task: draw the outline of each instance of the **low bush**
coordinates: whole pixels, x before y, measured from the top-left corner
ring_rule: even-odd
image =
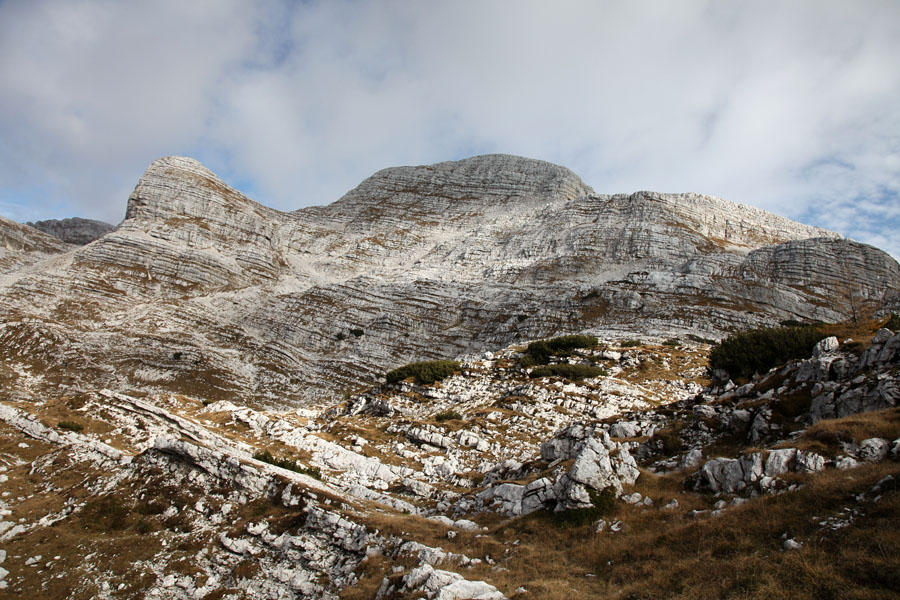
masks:
[[[439,413],[435,416],[436,421],[441,422],[452,420],[461,420],[463,416],[459,413],[454,411],[447,411]]]
[[[732,334],[717,344],[710,352],[710,368],[714,370],[722,369],[733,379],[750,377],[756,373],[764,373],[777,366],[792,360],[809,357],[815,345],[827,335],[817,327],[813,326],[769,328],[751,330]]]
[[[412,377],[418,385],[428,385],[441,380],[450,375],[460,368],[460,363],[455,361],[447,360],[439,360],[437,361],[427,361],[411,363],[390,371],[386,375],[386,380],[388,384],[394,384]]]
[[[272,455],[267,449],[263,451],[258,451],[253,454],[253,458],[288,470],[308,475],[316,479],[321,480],[321,472],[319,468],[315,467],[304,467],[295,460],[287,458],[278,458]]]
[[[547,364],[552,356],[569,356],[573,350],[579,348],[591,348],[597,345],[598,341],[596,337],[584,335],[568,335],[533,342],[529,344],[521,361],[523,367]]]
[[[356,337],[360,337],[364,334],[364,330],[360,328],[353,328],[355,329],[350,329],[350,333]]]
[[[642,341],[637,339],[631,339],[625,340],[618,345],[623,348],[636,347],[643,345]]]
[[[892,313],[886,323],[882,327],[890,330],[896,333],[900,332],[900,314]]]
[[[58,424],[58,428],[61,429],[75,432],[79,432],[84,429],[83,425],[77,422],[71,421],[60,421]]]
[[[606,370],[600,367],[580,364],[554,364],[535,367],[530,373],[530,377],[535,378],[556,376],[565,378],[571,380],[578,380],[600,376],[604,376],[608,374]]]
[[[663,342],[663,345],[673,347],[677,347],[681,345],[681,341],[677,338],[669,338]]]
[[[612,514],[616,504],[615,492],[612,487],[599,491],[588,489],[588,493],[593,506],[588,508],[567,510],[551,513],[552,521],[559,526],[582,527],[593,523],[601,518]]]

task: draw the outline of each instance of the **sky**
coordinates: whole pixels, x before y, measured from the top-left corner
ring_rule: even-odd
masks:
[[[333,202],[377,170],[392,166],[427,164],[489,153],[517,154],[565,165],[600,193],[698,192],[756,206],[875,245],[900,258],[900,111],[900,0],[584,0],[322,1],[168,0],[136,1],[0,0],[0,215],[19,221],[78,216],[116,223],[123,218],[128,196],[151,161],[164,155],[191,155],[254,200],[284,211]]]

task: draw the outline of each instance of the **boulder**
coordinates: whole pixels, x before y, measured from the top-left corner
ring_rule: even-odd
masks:
[[[857,452],[857,458],[866,462],[877,462],[886,458],[890,450],[891,441],[881,438],[870,438],[860,442]]]
[[[812,353],[813,357],[818,357],[825,354],[837,351],[840,345],[836,336],[830,336],[818,342],[815,346]]]

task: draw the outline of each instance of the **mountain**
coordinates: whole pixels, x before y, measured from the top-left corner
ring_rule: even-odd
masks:
[[[109,232],[115,229],[113,225],[100,221],[76,217],[58,220],[54,219],[27,223],[27,225],[70,244],[79,245],[85,245],[94,241]]]
[[[9,360],[39,363],[53,385],[165,390],[225,399],[241,396],[258,405],[279,406],[323,402],[372,382],[387,369],[413,360],[449,358],[561,332],[620,329],[649,332],[689,333],[713,339],[728,331],[787,319],[833,321],[896,305],[900,274],[897,262],[880,250],[752,208],[697,194],[598,195],[566,168],[520,157],[492,155],[427,166],[381,170],[333,204],[284,213],[254,203],[191,158],[169,157],[153,162],[130,195],[125,221],[96,241],[16,273],[0,291],[8,335],[29,340],[35,352]]]
[[[0,219],[0,557],[0,594],[5,597],[213,599],[472,600],[603,598],[896,598],[900,549],[900,319],[898,263],[881,251],[762,211],[695,194],[598,195],[562,166],[496,154],[436,165],[381,170],[332,205],[282,213],[252,202],[192,159],[170,157],[154,161],[131,194],[124,223],[92,242],[77,247],[20,224]]]

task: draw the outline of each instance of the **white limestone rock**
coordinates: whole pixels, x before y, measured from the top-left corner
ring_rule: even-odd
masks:
[[[856,453],[857,458],[865,462],[877,462],[886,458],[890,450],[891,442],[883,438],[871,438],[861,441]]]

